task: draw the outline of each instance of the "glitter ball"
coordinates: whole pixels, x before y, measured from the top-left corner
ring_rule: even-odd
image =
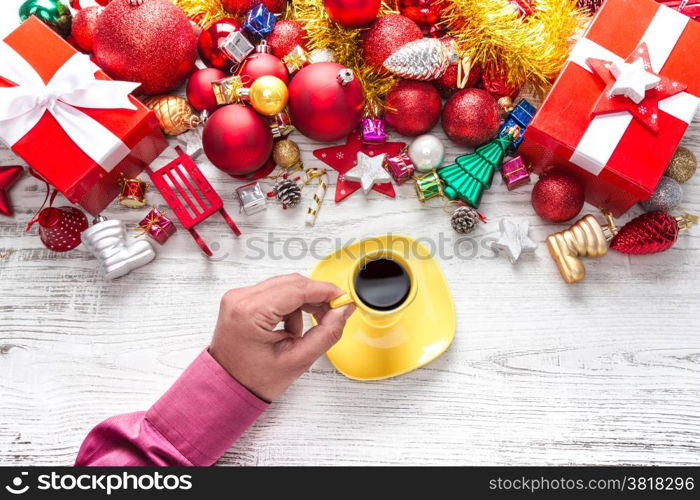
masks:
[[[646,200],[640,203],[643,209],[648,212],[657,211],[669,212],[680,204],[682,200],[683,192],[681,186],[672,178],[664,176],[661,179],[654,193]]]
[[[682,183],[686,182],[693,177],[697,169],[697,160],[693,152],[687,148],[681,146],[675,152],[666,170],[665,175],[673,179],[678,183]]]

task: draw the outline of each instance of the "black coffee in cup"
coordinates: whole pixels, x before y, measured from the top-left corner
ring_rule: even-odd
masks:
[[[409,275],[402,265],[392,259],[382,257],[366,261],[358,270],[354,279],[355,292],[364,304],[373,309],[384,311],[395,309],[405,301],[409,293],[411,285]]]

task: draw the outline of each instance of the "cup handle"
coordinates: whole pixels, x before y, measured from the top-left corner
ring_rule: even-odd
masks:
[[[344,294],[330,301],[329,306],[333,309],[341,307],[355,302],[354,301],[349,293],[344,293]]]

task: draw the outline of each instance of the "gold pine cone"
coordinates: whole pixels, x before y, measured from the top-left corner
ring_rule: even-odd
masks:
[[[143,103],[154,112],[160,124],[161,130],[168,135],[178,135],[192,129],[196,128],[200,123],[200,119],[194,112],[190,105],[185,98],[171,95],[164,95],[147,98]]]

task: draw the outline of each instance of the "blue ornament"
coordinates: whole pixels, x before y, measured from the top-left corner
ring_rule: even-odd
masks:
[[[521,99],[505,121],[499,130],[499,136],[503,136],[507,134],[508,130],[512,127],[516,125],[520,128],[520,136],[514,141],[510,147],[510,151],[515,152],[523,140],[525,130],[531,121],[537,109],[525,99]]]
[[[266,8],[264,4],[261,4],[247,12],[244,28],[252,35],[258,38],[263,38],[270,34],[273,30],[276,22],[276,17]]]

